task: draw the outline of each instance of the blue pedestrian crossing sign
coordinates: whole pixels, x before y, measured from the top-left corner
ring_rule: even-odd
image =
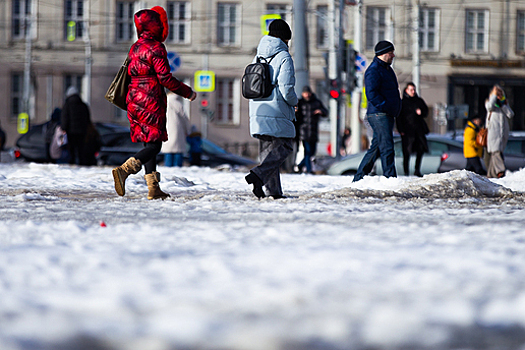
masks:
[[[202,70],[200,71],[196,71],[194,77],[194,90],[198,92],[213,92],[215,89],[215,73],[212,71],[206,71]]]
[[[267,14],[269,15],[265,15],[261,16],[261,29],[262,35],[268,35],[269,33],[269,28],[268,30],[269,25],[273,20],[277,19],[281,19],[281,16],[278,14]]]
[[[358,72],[362,72],[365,71],[366,65],[366,59],[363,55],[359,54],[357,54],[355,58],[355,63],[356,69]]]
[[[167,55],[170,68],[170,70],[172,73],[176,71],[181,65],[181,59],[179,55],[177,53],[173,52],[168,52]]]

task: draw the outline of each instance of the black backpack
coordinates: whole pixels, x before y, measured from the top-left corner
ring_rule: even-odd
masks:
[[[242,79],[242,95],[247,99],[254,99],[265,98],[270,96],[274,87],[275,87],[272,83],[269,64],[271,61],[277,54],[275,54],[267,58],[259,57],[256,58],[256,62],[248,65],[245,69]]]

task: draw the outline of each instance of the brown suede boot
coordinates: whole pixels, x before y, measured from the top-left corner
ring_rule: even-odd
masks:
[[[123,196],[125,195],[125,181],[129,175],[138,173],[141,169],[142,165],[140,161],[131,156],[125,163],[120,166],[113,169],[112,172],[114,179],[115,185],[115,189],[118,195]]]
[[[164,198],[170,197],[170,195],[162,191],[159,186],[160,174],[161,173],[156,172],[152,172],[154,173],[146,174],[144,177],[147,183],[148,189],[148,197],[147,195],[148,200],[157,199],[166,199]]]

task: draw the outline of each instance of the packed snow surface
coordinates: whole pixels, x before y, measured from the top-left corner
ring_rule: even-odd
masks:
[[[125,197],[115,195],[110,167],[82,167],[26,163],[0,164],[0,349],[93,349],[97,350],[132,349],[149,350],[200,349],[525,349],[525,171],[510,173],[503,179],[491,180],[463,171],[417,177],[368,177],[354,184],[349,177],[286,174],[281,177],[287,200],[256,199],[243,179],[247,172],[204,168],[158,168],[162,175],[161,187],[173,197],[164,201],[148,201],[143,172],[128,178]]]

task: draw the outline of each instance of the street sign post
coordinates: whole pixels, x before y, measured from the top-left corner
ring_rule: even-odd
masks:
[[[261,31],[262,35],[268,35],[269,31],[268,29],[269,25],[273,20],[277,19],[281,19],[281,16],[278,14],[267,14],[269,15],[265,15],[261,16]]]
[[[167,55],[170,68],[170,70],[172,73],[176,71],[180,68],[181,64],[181,59],[179,55],[175,52],[168,52]]]
[[[195,91],[200,92],[213,92],[215,89],[215,73],[212,71],[206,71],[202,70],[200,71],[196,71],[194,77],[194,87]]]
[[[29,115],[26,113],[21,113],[18,115],[17,126],[17,130],[19,134],[24,134],[28,132],[29,128]]]

